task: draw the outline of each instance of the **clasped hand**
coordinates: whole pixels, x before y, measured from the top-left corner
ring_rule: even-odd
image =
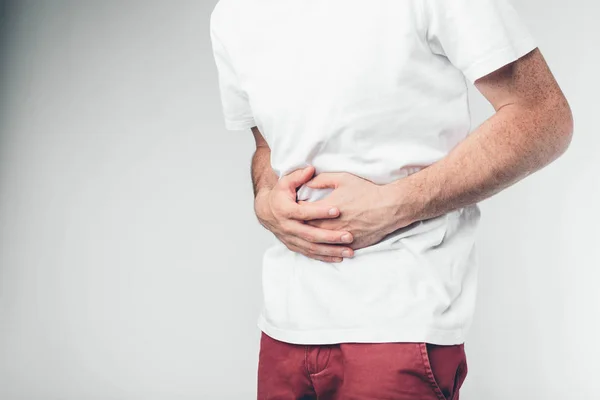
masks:
[[[255,211],[260,223],[272,233],[291,250],[311,258],[327,262],[340,262],[346,257],[352,257],[355,250],[369,246],[378,242],[387,234],[412,222],[406,216],[402,216],[397,196],[398,191],[392,191],[388,185],[379,185],[350,173],[340,172],[323,172],[313,177],[315,171],[312,165],[283,176],[272,189],[259,191],[255,198]],[[303,184],[314,189],[332,188],[331,193],[323,199],[312,202],[296,200],[296,189]]]

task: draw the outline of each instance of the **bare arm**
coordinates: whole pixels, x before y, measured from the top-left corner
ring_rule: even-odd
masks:
[[[275,186],[278,180],[278,177],[271,167],[270,160],[271,150],[257,127],[253,127],[252,130],[256,144],[256,149],[252,158],[251,171],[251,175],[253,186],[254,196],[256,197],[262,189],[269,190]]]
[[[452,210],[478,202],[499,192],[545,166],[563,154],[571,141],[573,130],[573,119],[569,105],[539,50],[535,49],[524,57],[476,81],[475,86],[495,108],[496,113],[475,130],[443,159],[416,173],[386,186],[391,200],[400,199],[395,210],[397,223],[394,230],[412,222],[437,216]]]

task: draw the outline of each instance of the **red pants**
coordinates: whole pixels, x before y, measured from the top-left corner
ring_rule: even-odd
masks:
[[[282,342],[262,333],[261,337],[258,368],[258,400],[368,400],[458,400],[460,388],[467,375],[466,355],[462,344],[444,346],[427,343],[398,342],[394,343],[344,343],[328,345],[301,345]]]

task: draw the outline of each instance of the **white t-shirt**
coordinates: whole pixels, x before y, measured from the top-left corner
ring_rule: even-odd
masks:
[[[471,128],[466,85],[535,49],[535,41],[507,0],[221,0],[212,12],[210,32],[218,74],[225,125],[229,130],[245,130],[256,125],[270,146],[272,168],[280,177],[307,165],[314,165],[316,173],[345,171],[382,185],[398,180],[441,159],[469,134]],[[477,266],[475,235],[481,211],[475,204],[397,230],[376,244],[355,251],[355,256],[338,263],[325,263],[292,251],[275,238],[262,259],[264,305],[257,322],[260,329],[280,341],[302,344],[319,344],[349,342],[426,342],[440,344],[462,344],[472,320],[476,300]],[[315,201],[328,195],[331,189],[312,189],[302,185],[297,199]]]

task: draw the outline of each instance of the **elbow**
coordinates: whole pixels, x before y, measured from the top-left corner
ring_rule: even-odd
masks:
[[[569,105],[567,103],[565,112],[566,114],[565,119],[566,119],[564,131],[564,135],[568,136],[567,148],[570,144],[573,136],[574,128],[574,119],[572,111]]]
[[[572,141],[574,129],[574,119],[572,111],[568,103],[564,99],[564,104],[561,109],[559,116],[560,120],[557,135],[560,139],[559,141],[560,155],[562,155],[569,147]]]
[[[552,142],[555,154],[553,158],[557,158],[564,154],[569,147],[572,141],[574,129],[574,117],[570,106],[564,96],[560,95],[546,107],[544,107],[545,111],[544,114],[546,115],[547,127],[546,131],[549,137],[550,142]]]

